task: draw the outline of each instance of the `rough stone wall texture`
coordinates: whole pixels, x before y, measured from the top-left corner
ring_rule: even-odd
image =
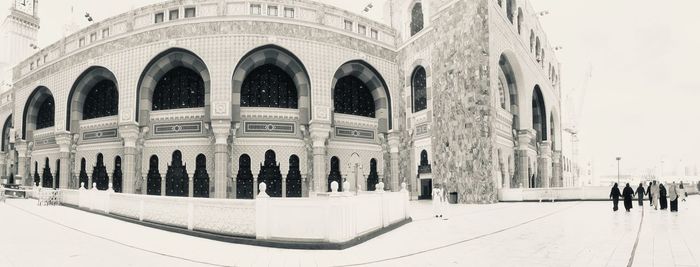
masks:
[[[436,47],[432,50],[433,68],[433,93],[434,101],[441,104],[434,106],[434,126],[431,131],[433,136],[434,156],[433,175],[434,179],[446,181],[447,192],[457,192],[459,203],[492,203],[497,201],[496,187],[492,178],[492,148],[491,101],[489,84],[488,23],[488,0],[478,1],[458,1],[451,7],[442,12],[434,22],[434,31],[438,33],[431,38]]]

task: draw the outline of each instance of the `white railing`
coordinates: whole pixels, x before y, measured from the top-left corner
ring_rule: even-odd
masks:
[[[395,193],[382,191],[353,193],[337,192],[311,198],[269,198],[263,193],[253,200],[192,198],[142,195],[115,193],[111,190],[101,191],[96,189],[62,190],[61,202],[92,211],[116,215],[132,219],[205,232],[235,236],[254,237],[258,239],[285,241],[336,243],[342,243],[409,219],[409,193],[405,188]]]

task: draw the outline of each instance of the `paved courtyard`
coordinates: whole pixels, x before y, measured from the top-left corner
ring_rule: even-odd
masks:
[[[454,205],[447,208],[448,220],[432,219],[430,202],[411,202],[413,222],[357,246],[341,251],[321,251],[278,249],[232,244],[173,233],[133,224],[65,207],[39,207],[34,200],[10,199],[0,205],[0,226],[3,236],[0,240],[0,266],[308,266],[631,266],[698,266],[700,254],[700,197],[693,196],[680,205],[680,213],[675,214],[636,207],[629,213],[622,211],[613,213],[609,202],[515,203],[502,203],[491,205]]]

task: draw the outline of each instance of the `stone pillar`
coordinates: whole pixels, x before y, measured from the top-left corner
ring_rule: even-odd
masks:
[[[309,127],[311,135],[313,147],[313,171],[312,175],[313,179],[313,188],[312,192],[319,193],[327,191],[327,173],[325,168],[326,166],[326,142],[329,137],[331,129],[330,123],[312,121]]]
[[[88,178],[88,182],[87,189],[91,189],[95,188],[93,186],[92,173],[93,167],[91,166],[86,166],[86,171]]]
[[[517,162],[517,171],[516,169],[517,180],[521,184],[523,188],[529,188],[529,183],[528,170],[529,166],[528,157],[529,146],[531,141],[535,138],[535,134],[530,131],[526,130],[520,130],[518,133],[518,145],[516,149],[515,161]],[[521,185],[516,185],[517,188]]]
[[[538,170],[539,180],[542,187],[547,188],[551,187],[552,167],[551,154],[552,152],[550,146],[550,142],[546,141],[540,142],[537,160],[538,160]]]
[[[9,184],[9,177],[6,177],[10,174],[9,173],[7,170],[7,166],[9,165],[6,165],[7,160],[9,157],[9,152],[7,151],[3,153],[0,153],[0,177],[3,178],[8,179],[7,181]]]
[[[392,130],[389,134],[388,138],[388,142],[391,161],[390,164],[391,169],[389,186],[390,184],[390,190],[396,192],[400,190],[399,164],[400,157],[399,153],[400,137],[399,132]]]
[[[190,171],[190,173],[188,173],[188,197],[192,198],[193,197],[194,181],[194,168],[193,168],[187,171]]]
[[[141,179],[141,177],[136,177],[136,169],[137,165],[136,162],[138,150],[137,149],[137,143],[139,136],[139,130],[138,125],[134,123],[120,125],[119,131],[123,141],[124,148],[123,152],[122,171],[122,193],[134,194],[136,181],[137,179]]]
[[[72,175],[70,172],[70,150],[71,142],[72,138],[70,132],[64,131],[56,134],[56,142],[59,147],[60,171],[59,173],[60,179],[58,187],[60,188],[67,189],[70,179],[72,179]]]
[[[551,156],[552,162],[552,186],[555,187],[564,187],[564,185],[561,161],[561,151],[556,150],[552,152],[552,158]]]
[[[16,149],[18,152],[18,173],[19,177],[21,177],[23,185],[27,186],[31,184],[33,179],[30,176],[27,170],[27,162],[28,154],[27,156],[28,148],[27,143],[23,140],[19,140],[16,144]]]
[[[213,120],[211,123],[215,139],[214,176],[214,198],[227,198],[227,175],[229,160],[228,139],[231,134],[231,122],[228,120]]]

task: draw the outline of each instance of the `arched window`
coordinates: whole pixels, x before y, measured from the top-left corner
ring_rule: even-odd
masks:
[[[289,159],[289,170],[286,179],[286,197],[302,197],[302,181],[301,179],[299,157],[295,155],[291,155]]]
[[[194,179],[193,190],[193,197],[197,197],[208,198],[209,196],[209,180],[210,178],[207,171],[206,166],[206,156],[202,154],[199,154],[196,159],[196,166],[195,173],[193,179]]]
[[[540,89],[539,85],[536,85],[534,89],[532,100],[532,123],[533,127],[536,132],[537,141],[546,141],[548,132],[547,129],[547,117],[545,105],[544,98]]]
[[[533,53],[534,53],[535,49],[534,51],[535,45],[535,37],[534,32],[535,31],[531,30],[530,37],[530,52]]]
[[[36,129],[42,129],[54,126],[54,112],[55,106],[53,96],[48,96],[41,105],[38,111]]]
[[[241,107],[263,107],[286,108],[292,108],[296,109],[298,105],[297,88],[292,78],[282,69],[272,64],[265,64],[253,70],[244,80],[241,89]]]
[[[424,18],[423,14],[422,5],[420,2],[418,2],[414,4],[414,5],[411,12],[411,26],[410,24],[411,32],[411,36],[412,36],[419,32],[423,29],[424,25]]]
[[[185,108],[204,107],[205,102],[204,98],[205,92],[203,79],[199,74],[189,68],[181,67],[176,67],[165,74],[157,84],[152,96],[152,111]]]
[[[515,5],[514,0],[507,0],[506,5],[506,9],[508,20],[512,23],[514,23],[514,11]]]
[[[89,185],[89,181],[88,176],[86,172],[86,162],[85,158],[82,158],[81,160],[81,164],[79,176],[79,182],[82,186],[83,188],[87,189],[92,185]]]
[[[506,109],[506,102],[505,87],[504,82],[503,80],[499,78],[498,80],[498,84],[499,102],[502,109]]]
[[[521,34],[523,19],[523,13],[522,8],[518,8],[517,25],[518,34]]]
[[[10,131],[13,126],[12,125],[12,115],[10,115],[5,122],[3,126],[2,135],[2,151],[6,152],[10,151]]]
[[[328,178],[328,192],[331,192],[331,185],[334,181],[338,183],[338,192],[341,192],[343,188],[342,187],[342,176],[340,170],[340,163],[339,158],[335,156],[331,158],[330,171]]]
[[[541,46],[539,37],[536,37],[535,42],[535,49],[537,63],[541,61]]]
[[[95,85],[86,96],[83,108],[83,120],[117,115],[118,105],[118,94],[116,86],[112,80],[103,80]]]
[[[251,169],[251,158],[246,154],[244,154],[239,157],[239,169],[236,178],[236,198],[241,199],[253,199],[253,177]]]
[[[42,187],[47,188],[53,188],[53,177],[49,164],[49,159],[45,157],[45,166],[43,170],[42,177],[42,183],[43,181]]]
[[[334,102],[335,112],[345,114],[361,116],[375,118],[375,109],[374,100],[370,91],[366,84],[361,80],[354,76],[345,76],[337,81],[334,91]]]
[[[96,183],[97,190],[107,190],[109,187],[109,177],[103,159],[103,155],[100,153],[97,154],[96,164],[93,169],[92,178],[93,183]]]
[[[414,111],[415,112],[421,111],[427,109],[427,89],[426,72],[424,68],[419,66],[417,67],[412,76],[413,99],[413,103]]]
[[[39,162],[35,161],[35,167],[34,174],[33,179],[34,177],[34,183],[36,186],[40,186],[41,178],[38,171],[38,163]]]
[[[266,193],[271,197],[282,197],[282,179],[280,170],[279,166],[276,161],[276,153],[272,150],[268,150],[265,154],[264,162],[261,166],[258,176],[258,184],[264,182],[265,182],[267,186]]]
[[[367,179],[367,191],[374,191],[376,190],[376,186],[379,181],[377,169],[377,160],[373,158],[370,161],[370,172]]]
[[[161,183],[162,179],[159,170],[158,157],[154,154],[149,160],[149,168],[147,176],[147,195],[161,195]]]
[[[117,193],[121,193],[122,191],[122,170],[121,157],[116,155],[115,160],[114,169],[112,178],[113,180],[113,190]]]
[[[168,167],[166,175],[166,196],[170,196],[187,197],[189,193],[189,189],[188,185],[189,181],[189,176],[187,172],[186,166],[182,163],[182,154],[179,150],[175,150],[172,154],[172,159],[171,163]]]

